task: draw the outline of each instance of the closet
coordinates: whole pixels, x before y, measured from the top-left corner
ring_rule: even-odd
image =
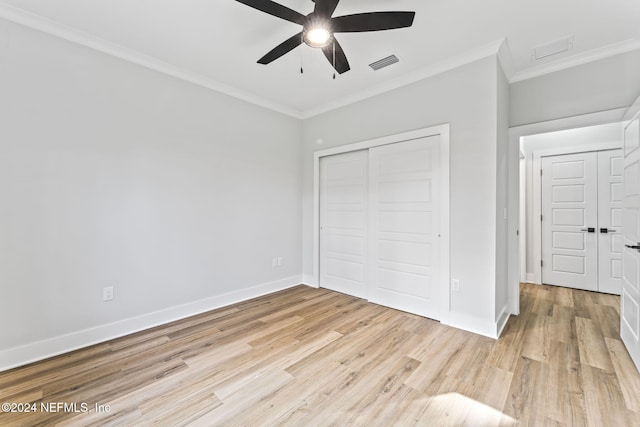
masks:
[[[439,320],[443,309],[444,294],[447,290],[448,277],[443,277],[441,262],[442,237],[441,228],[443,211],[443,196],[440,135],[388,144],[351,152],[327,156],[320,159],[320,286],[329,289],[363,298],[375,303]]]

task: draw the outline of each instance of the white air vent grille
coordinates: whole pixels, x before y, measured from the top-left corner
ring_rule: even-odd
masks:
[[[377,71],[381,69],[396,63],[400,61],[399,60],[395,55],[391,55],[389,56],[384,58],[370,64],[369,65],[373,70]]]
[[[531,56],[531,61],[537,61],[545,58],[572,50],[574,45],[574,36],[569,36],[561,39],[556,40],[546,44],[537,46],[532,49]]]

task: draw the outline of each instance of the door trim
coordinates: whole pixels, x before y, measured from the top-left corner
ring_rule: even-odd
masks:
[[[518,161],[519,157],[516,153],[520,152],[521,137],[550,132],[617,122],[621,122],[628,112],[628,107],[614,109],[572,116],[516,126],[509,127],[509,150],[512,154],[509,160],[509,168],[514,170],[516,175],[520,165]],[[517,232],[521,219],[526,220],[527,211],[519,212],[518,201],[521,195],[519,185],[515,179],[509,182],[508,194],[509,204],[509,235],[508,246],[510,254],[520,250],[519,238]],[[516,257],[511,257],[509,264],[509,301],[511,314],[516,315],[520,314],[520,266]],[[529,280],[529,272],[524,271],[525,277]],[[640,97],[636,102],[640,107]],[[527,235],[527,239],[531,237]]]
[[[450,306],[450,294],[449,290],[450,272],[450,198],[449,194],[450,170],[449,156],[450,134],[450,125],[447,123],[435,126],[402,133],[321,150],[314,152],[313,221],[313,281],[312,286],[319,287],[320,279],[319,259],[320,255],[320,158],[332,155],[339,154],[428,137],[435,136],[440,136],[440,160],[442,176],[441,185],[441,223],[440,268],[442,273],[439,286],[445,301],[441,301],[442,311],[441,321],[446,324],[449,320]]]

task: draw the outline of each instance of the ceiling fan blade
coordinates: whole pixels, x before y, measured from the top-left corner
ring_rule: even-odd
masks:
[[[333,32],[341,33],[350,32],[358,32],[379,31],[386,30],[409,27],[414,23],[415,12],[397,12],[376,12],[348,15],[332,18],[331,23]]]
[[[314,13],[321,17],[330,18],[334,12],[340,0],[315,0],[315,4]]]
[[[300,32],[285,41],[273,49],[265,55],[260,59],[259,58],[258,63],[263,64],[268,64],[279,58],[294,49],[302,43],[302,32]]]
[[[350,70],[350,66],[347,59],[343,49],[337,40],[334,38],[332,43],[322,48],[324,54],[331,64],[340,75]],[[335,67],[334,64],[334,45],[335,47]]]
[[[270,0],[235,0],[241,3],[271,15],[297,24],[304,25],[306,17],[300,13],[280,4]]]

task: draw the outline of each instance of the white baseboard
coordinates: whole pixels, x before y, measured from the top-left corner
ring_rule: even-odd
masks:
[[[312,274],[303,274],[302,281],[302,283],[306,285],[311,287],[318,288],[319,286],[317,282],[317,281]]]
[[[527,273],[526,276],[526,283],[529,283],[536,284],[535,275],[534,273]]]
[[[499,315],[498,320],[496,326],[497,335],[498,339],[501,336],[504,329],[511,315],[508,311],[506,306],[505,306],[502,311],[500,317]]]
[[[202,313],[239,302],[296,286],[302,283],[300,275],[279,280],[224,294],[168,308],[96,327],[90,328],[0,351],[0,372],[110,340]]]
[[[449,319],[446,321],[441,322],[446,325],[491,338],[496,339],[499,337],[498,330],[499,332],[498,322],[482,319],[475,316],[471,316],[464,314],[455,312],[450,314]]]

